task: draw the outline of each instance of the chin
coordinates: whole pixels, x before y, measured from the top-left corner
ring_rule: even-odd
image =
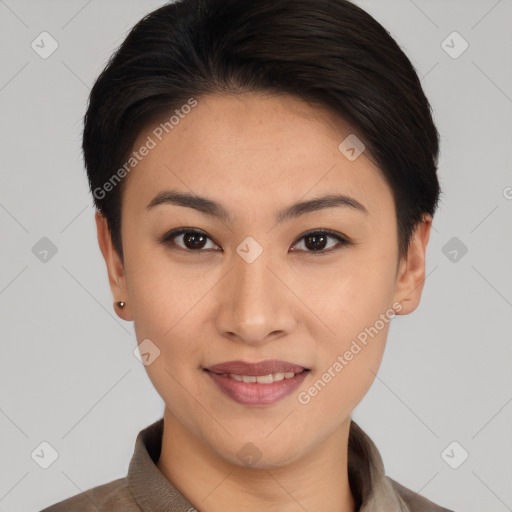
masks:
[[[291,456],[290,451],[277,449],[279,446],[284,447],[281,441],[273,439],[272,441],[268,440],[266,442],[257,440],[254,442],[250,441],[240,442],[234,447],[234,451],[227,453],[218,452],[220,456],[226,460],[230,464],[238,466],[247,469],[258,469],[262,470],[285,466],[291,463],[300,456],[296,453]]]

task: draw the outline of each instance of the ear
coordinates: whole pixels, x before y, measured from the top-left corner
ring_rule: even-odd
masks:
[[[127,321],[132,321],[129,305],[124,266],[119,255],[113,245],[111,235],[106,218],[102,215],[100,211],[96,211],[95,216],[97,231],[97,235],[99,246],[107,267],[109,283],[112,293],[115,302],[121,301],[125,302],[124,308],[114,308],[119,317]]]
[[[426,250],[430,235],[432,223],[432,215],[425,214],[422,221],[418,224],[412,236],[406,256],[400,262],[396,280],[395,295],[395,300],[403,305],[400,311],[396,311],[397,314],[404,315],[413,312],[418,306],[420,301],[425,279],[425,262]]]

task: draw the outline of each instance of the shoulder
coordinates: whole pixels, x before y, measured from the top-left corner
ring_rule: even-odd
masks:
[[[98,486],[54,504],[40,511],[41,512],[96,512],[100,510],[103,512],[140,512],[140,508],[133,497],[128,484],[127,478],[125,477]]]
[[[391,483],[394,489],[407,506],[410,512],[454,512],[436,504],[415,492],[405,487],[396,481],[387,476],[386,477]]]

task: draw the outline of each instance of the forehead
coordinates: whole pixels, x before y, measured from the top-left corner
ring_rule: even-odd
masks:
[[[371,213],[393,208],[391,191],[380,172],[364,151],[355,160],[347,158],[342,141],[353,141],[354,134],[346,123],[327,109],[309,104],[295,97],[244,93],[236,95],[210,95],[198,98],[196,107],[184,109],[169,122],[174,112],[164,115],[141,132],[133,147],[134,152],[145,145],[151,147],[130,174],[125,190],[123,204],[143,208],[162,190],[170,188],[219,199],[224,198],[233,210],[282,206],[295,201],[334,192],[348,194],[360,199]]]

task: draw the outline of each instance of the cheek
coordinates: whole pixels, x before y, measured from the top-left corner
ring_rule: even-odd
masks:
[[[188,316],[208,290],[208,283],[198,272],[199,267],[195,265],[181,265],[172,262],[172,258],[160,247],[154,248],[148,247],[139,249],[132,248],[130,255],[130,260],[126,262],[128,272],[127,281],[132,310],[135,329],[144,337],[154,337],[163,341],[168,337],[172,337],[176,329]]]
[[[188,410],[189,393],[196,397],[197,376],[201,375],[198,364],[201,360],[201,338],[198,334],[202,331],[201,319],[204,312],[201,298],[205,292],[183,279],[175,279],[175,273],[151,272],[147,271],[132,280],[133,310],[134,329],[139,343],[149,339],[159,356],[153,362],[144,367],[156,391],[176,415],[180,416],[179,410]]]
[[[181,279],[171,279],[169,275],[165,276],[161,275],[154,276],[146,274],[145,279],[137,282],[132,282],[132,296],[134,328],[139,341],[146,338],[152,339],[160,348],[169,362],[181,361],[192,356],[198,349],[198,344],[201,340],[199,334],[203,327],[202,323],[205,319],[203,308],[207,301],[203,300],[205,295],[205,291],[202,286],[194,286],[194,283],[185,282]]]
[[[200,363],[201,345],[205,341],[200,334],[205,332],[208,318],[208,292],[212,286],[211,279],[207,279],[198,272],[198,266],[172,264],[164,252],[157,250],[152,257],[132,253],[133,257],[131,266],[140,270],[129,273],[129,295],[132,309],[134,328],[138,342],[148,339],[158,347],[161,356],[151,365],[145,367],[150,377],[155,382],[162,380],[166,382],[165,389],[170,385],[168,371],[181,381],[190,377],[191,368]]]
[[[382,321],[382,325],[365,327],[353,336],[341,336],[333,343],[323,345],[323,353],[317,366],[314,377],[309,384],[297,397],[298,401],[312,416],[317,417],[329,411],[329,419],[325,420],[333,427],[350,415],[367,393],[375,378],[382,360],[389,326],[389,322]]]
[[[341,415],[355,407],[370,388],[382,360],[390,324],[394,316],[392,308],[394,286],[395,254],[392,247],[379,247],[375,243],[375,250],[355,250],[351,253],[347,252],[342,262],[327,273],[317,269],[316,274],[309,272],[306,286],[297,293],[301,296],[308,297],[307,304],[318,316],[321,322],[316,322],[317,328],[314,336],[317,341],[317,375],[313,388],[307,391],[304,401],[312,400],[316,393],[323,398],[316,399],[319,406],[323,403],[336,404]]]
[[[374,251],[358,248],[350,249],[334,264],[330,266],[323,265],[310,266],[305,270],[296,274],[293,290],[318,317],[327,334],[334,340],[345,341],[376,321],[391,305],[394,291],[394,262],[392,253],[386,255],[384,251],[378,251],[376,246]]]

